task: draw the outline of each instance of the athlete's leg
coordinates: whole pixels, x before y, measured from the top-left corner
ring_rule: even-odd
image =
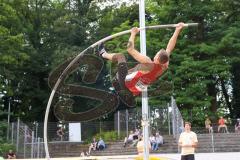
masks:
[[[121,90],[125,90],[126,89],[125,84],[125,79],[128,73],[128,69],[125,56],[122,54],[116,54],[112,57],[113,61],[113,62],[117,62],[118,64],[117,68],[118,66],[117,78],[119,82],[121,89]]]
[[[121,89],[121,90],[125,90],[126,89],[125,84],[125,79],[127,75],[128,71],[126,60],[125,56],[123,54],[119,53],[107,53],[105,49],[104,48],[103,44],[100,44],[98,48],[98,55],[101,56],[106,59],[110,60],[110,61],[118,63],[118,67],[117,78],[119,82]]]
[[[129,107],[133,107],[134,105],[134,98],[131,92],[126,88],[125,83],[125,79],[128,73],[128,69],[125,56],[123,54],[119,53],[107,53],[102,44],[100,44],[98,50],[98,55],[103,57],[104,58],[112,61],[113,62],[118,63],[118,69],[116,78],[114,78],[113,83],[113,85],[115,89],[119,95],[123,103],[127,104]]]

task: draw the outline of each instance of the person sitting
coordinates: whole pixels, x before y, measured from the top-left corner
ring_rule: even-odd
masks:
[[[100,150],[104,150],[106,147],[105,143],[102,138],[100,138],[97,144],[97,149]]]
[[[211,120],[207,117],[207,119],[205,121],[205,127],[208,131],[208,133],[212,133],[213,131],[211,124]]]
[[[85,152],[83,150],[80,155],[80,157],[84,157],[85,156]]]
[[[141,134],[139,130],[139,129],[136,128],[134,133],[133,140],[138,140],[138,138]]]
[[[225,119],[221,116],[218,122],[219,126],[218,127],[218,131],[219,133],[221,129],[222,129],[223,127],[228,134],[228,129],[225,123]]]
[[[125,137],[124,142],[124,147],[126,147],[128,143],[132,143],[134,139],[134,135],[136,135],[132,132],[134,131],[130,131],[130,133],[128,137]]]
[[[63,141],[64,133],[63,127],[61,127],[57,130],[57,134],[60,140]]]
[[[95,151],[97,147],[97,142],[95,137],[94,137],[89,147],[88,155],[89,154],[90,155],[91,154],[91,150],[94,150]]]
[[[149,138],[151,146],[151,149],[154,151],[156,147],[157,143],[156,145],[156,139],[154,135],[151,135]]]
[[[16,159],[16,154],[12,151],[14,150],[9,150],[8,154],[7,155],[7,159]]]
[[[164,143],[163,138],[159,133],[160,132],[157,132],[155,137],[156,141],[156,147],[153,149],[158,150],[160,146]]]
[[[236,133],[240,133],[240,119],[238,118],[236,123],[235,126],[235,131]]]

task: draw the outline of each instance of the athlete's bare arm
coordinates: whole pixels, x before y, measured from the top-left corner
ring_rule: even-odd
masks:
[[[138,51],[135,49],[134,44],[136,34],[140,31],[137,27],[135,27],[131,29],[131,36],[130,36],[127,48],[128,53],[137,61],[140,63],[152,63],[152,61],[149,57],[142,54]]]
[[[166,52],[170,55],[173,50],[175,47],[177,40],[179,34],[183,27],[184,23],[181,22],[179,23],[178,24],[173,35],[172,36],[169,41],[166,49]]]

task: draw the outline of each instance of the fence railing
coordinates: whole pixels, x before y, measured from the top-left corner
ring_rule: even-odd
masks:
[[[116,111],[114,121],[105,121],[101,119],[95,121],[78,123],[81,128],[79,133],[81,137],[80,138],[79,143],[90,142],[96,134],[100,134],[105,132],[114,131],[117,133],[119,139],[122,139],[127,136],[131,130],[140,129],[141,131],[141,108],[134,108],[136,109]],[[24,158],[41,158],[45,157],[45,153],[43,143],[43,123],[38,123],[36,122],[25,124],[19,120],[16,122],[12,123],[10,131],[10,139],[12,143],[16,145],[16,150],[19,157]],[[160,132],[161,135],[172,135],[175,139],[175,144],[178,140],[179,136],[184,129],[183,124],[183,119],[174,99],[172,98],[171,102],[166,106],[161,106],[157,107],[155,106],[149,107],[150,123],[150,133]],[[59,123],[48,122],[48,139],[51,144],[62,142],[75,142],[72,139],[71,126],[69,122],[65,123],[60,121]],[[218,127],[216,124],[213,124],[213,133],[207,134],[208,132],[205,128],[199,127],[192,127],[192,130],[196,132],[199,135],[203,135],[209,137],[208,141],[211,142],[211,148],[212,152],[216,152],[216,145],[220,141],[217,137]],[[61,138],[57,133],[59,127],[63,128],[64,133]],[[228,132],[234,133],[236,128],[232,125],[233,126],[228,126]]]
[[[89,122],[85,122],[79,123],[81,126],[80,138],[82,142],[90,141],[96,134],[100,134],[103,132],[114,131],[118,133],[119,138],[126,137],[131,130],[140,129],[141,131],[141,124],[142,112],[141,108],[133,108],[135,109],[116,111],[114,121],[109,122],[109,121],[100,120]],[[12,143],[16,145],[16,150],[19,156],[25,158],[40,158],[45,156],[45,155],[42,143],[43,131],[43,123],[38,123],[36,122],[25,124],[18,120],[17,122],[13,123],[10,132]],[[166,106],[149,106],[150,124],[150,133],[161,132],[159,133],[163,135],[178,134],[177,127],[178,129],[181,122],[181,115],[178,109],[174,100],[172,98],[172,102]],[[69,123],[64,123],[60,121],[59,123],[48,123],[48,140],[52,143],[62,141],[67,142],[71,141],[72,137],[72,133],[70,133],[70,128]],[[59,127],[63,128],[64,132],[63,136],[59,137],[57,131]]]
[[[223,152],[222,148],[229,152],[233,151],[237,151],[237,149],[240,149],[240,132],[236,131],[234,126],[229,125],[228,128],[229,133],[224,132],[224,130],[220,130],[219,134],[216,125],[213,130],[215,132],[208,133],[208,130],[202,127],[192,127],[192,131],[194,131],[197,135],[199,140],[199,144],[197,150],[199,152],[217,152],[221,151]],[[45,154],[43,146],[43,139],[39,137],[36,139],[36,135],[40,136],[42,134],[35,131],[41,132],[42,124],[38,124],[38,130],[34,126],[34,130],[30,129],[27,125],[19,121],[20,122],[12,123],[12,127],[14,132],[12,132],[12,141],[17,147],[17,156],[20,158],[44,158]],[[99,123],[95,122],[90,122],[81,125],[87,131],[82,131],[83,135],[82,139],[83,141],[88,138],[92,138],[91,134],[87,135],[93,128],[97,128],[96,133],[110,131],[114,131],[114,122],[103,122]],[[49,142],[51,146],[55,145],[56,146],[62,145],[73,144],[68,146],[78,147],[82,142],[75,143],[71,143],[69,139],[69,134],[65,134],[68,136],[61,140],[56,138]],[[163,127],[158,129],[163,137],[163,138],[168,137],[169,133],[168,132],[168,128]],[[71,147],[60,147],[62,153],[68,153]],[[130,127],[135,128],[135,122],[129,123],[129,129]],[[49,127],[50,126],[57,126],[60,124],[54,123],[50,123]],[[49,131],[55,131],[51,135],[56,134],[55,129],[49,128]],[[153,134],[157,130],[151,127],[150,128]],[[178,138],[176,138],[175,144],[177,145]],[[178,130],[178,135],[182,133]],[[68,126],[65,124],[65,130]],[[71,149],[76,150],[76,147]],[[94,135],[95,131],[91,133]],[[170,140],[166,145],[169,143],[171,144]],[[126,135],[125,131],[123,134]],[[176,151],[172,151],[173,153]],[[16,130],[19,129],[19,131]]]
[[[178,138],[180,134],[183,130],[184,129],[183,120],[182,116],[177,106],[175,99],[172,96],[171,101],[171,106],[170,104],[171,112],[172,128],[172,133],[174,137],[174,138],[178,139]]]
[[[43,142],[43,139],[39,137],[35,137],[37,136],[37,132],[36,131],[31,129],[29,126],[22,122],[21,122],[19,118],[18,121],[13,123],[11,123],[10,134],[8,134],[12,136],[10,138],[12,145],[13,143],[16,147],[17,156],[21,158],[41,158],[45,157],[45,155],[43,145],[41,145],[41,142]]]

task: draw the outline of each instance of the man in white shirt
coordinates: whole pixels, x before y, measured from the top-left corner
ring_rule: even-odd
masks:
[[[195,149],[197,145],[198,142],[196,133],[192,132],[191,129],[191,123],[189,122],[185,122],[185,128],[184,126],[185,131],[181,133],[179,140],[179,145],[181,148],[181,160],[195,160],[194,153],[195,153]]]

